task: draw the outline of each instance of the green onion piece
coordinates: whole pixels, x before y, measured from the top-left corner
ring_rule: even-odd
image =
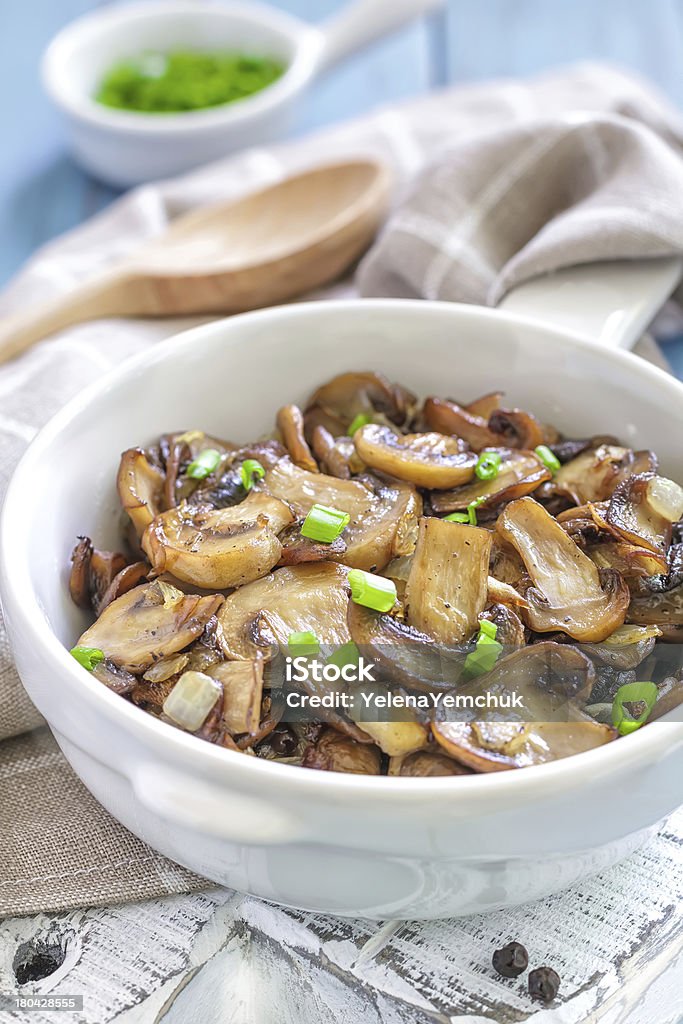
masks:
[[[348,429],[348,436],[352,437],[356,431],[360,429],[364,426],[372,422],[372,415],[365,413],[359,413],[352,421]]]
[[[247,459],[242,464],[240,471],[241,479],[244,489],[248,491],[252,489],[255,479],[262,479],[265,475],[265,469],[259,461],[254,459]]]
[[[479,623],[479,629],[480,635],[483,634],[488,636],[493,639],[496,639],[497,633],[497,625],[489,620],[483,618]]]
[[[464,664],[465,671],[471,676],[477,676],[490,672],[495,665],[503,649],[501,644],[485,632],[480,632],[476,642],[475,650],[469,653],[466,658]]]
[[[216,468],[220,462],[221,456],[220,452],[215,449],[206,449],[201,452],[189,465],[186,472],[187,476],[197,480],[202,480],[209,476]]]
[[[500,454],[493,452],[481,452],[475,468],[475,473],[478,478],[482,480],[488,480],[495,479],[499,473],[502,460]]]
[[[350,520],[350,515],[337,509],[319,504],[314,504],[308,513],[301,528],[301,536],[323,543],[331,543],[339,537]]]
[[[355,603],[379,612],[389,612],[395,605],[397,598],[397,592],[394,582],[386,578],[358,569],[352,569],[348,574],[348,581],[351,588],[352,599]]]
[[[555,473],[561,468],[561,464],[557,457],[547,445],[540,445],[534,449],[535,453],[551,473]]]
[[[454,512],[444,517],[444,521],[454,522],[458,523],[467,524],[469,523],[469,516],[467,512]]]
[[[617,690],[612,707],[612,723],[622,736],[633,732],[642,726],[647,720],[653,709],[658,697],[658,688],[652,681],[637,681],[622,686]],[[645,703],[645,711],[635,719],[624,706],[624,703]]]
[[[336,666],[341,669],[348,665],[357,666],[359,661],[360,653],[358,648],[354,641],[350,641],[340,646],[327,660],[325,664]]]
[[[105,658],[103,651],[99,649],[82,646],[76,646],[70,650],[70,654],[77,660],[80,665],[89,671],[92,672],[96,666],[103,662]]]
[[[292,632],[288,638],[288,647],[291,654],[298,656],[308,656],[315,657],[319,652],[320,648],[320,644],[315,634],[311,631]]]
[[[476,509],[486,502],[486,496],[480,496],[468,504],[467,509],[468,520],[470,525],[475,526],[477,525],[477,516]]]

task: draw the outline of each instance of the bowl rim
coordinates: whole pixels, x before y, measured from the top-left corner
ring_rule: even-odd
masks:
[[[0,516],[0,593],[12,619],[20,623],[22,638],[55,664],[56,670],[91,708],[101,711],[105,718],[142,741],[149,752],[204,768],[210,765],[227,780],[253,786],[256,779],[291,794],[331,792],[342,804],[351,804],[360,796],[380,804],[388,797],[413,804],[428,798],[441,800],[443,796],[481,811],[486,803],[526,802],[529,797],[569,790],[606,774],[614,775],[621,768],[648,764],[683,743],[683,722],[661,720],[620,740],[578,755],[517,771],[492,772],[465,776],[416,778],[354,775],[319,771],[302,771],[216,746],[155,719],[97,682],[79,666],[51,629],[32,586],[29,559],[14,541],[16,523],[22,522],[22,494],[30,493],[35,471],[60,433],[108,392],[124,387],[126,382],[189,348],[195,349],[228,329],[236,333],[221,345],[240,345],[239,325],[247,320],[277,321],[283,318],[338,317],[379,312],[425,317],[438,314],[476,323],[495,320],[539,331],[556,341],[600,356],[635,373],[639,379],[647,377],[680,402],[683,398],[683,382],[630,352],[606,348],[593,340],[545,325],[538,319],[474,305],[413,299],[344,299],[276,306],[213,321],[188,329],[130,358],[70,400],[37,434],[20,460],[11,479]]]
[[[215,4],[207,0],[135,0],[129,3],[118,3],[91,11],[69,22],[50,41],[41,58],[41,77],[45,91],[57,106],[72,117],[102,129],[142,135],[176,135],[240,125],[248,120],[287,102],[303,88],[314,74],[322,50],[323,36],[316,28],[283,11],[255,0],[251,3],[232,0],[228,3]],[[266,23],[293,43],[294,54],[283,75],[264,89],[237,102],[196,110],[163,114],[120,110],[99,104],[88,95],[74,96],[63,84],[69,50],[77,45],[78,40],[101,34],[113,25],[131,23],[141,19],[164,19],[188,12],[195,16],[229,20],[236,16],[257,24]]]

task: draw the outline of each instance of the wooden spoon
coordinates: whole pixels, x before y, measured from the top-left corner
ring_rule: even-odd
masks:
[[[62,296],[0,322],[0,363],[22,353],[38,340],[78,322],[105,317],[132,316],[159,316],[236,313],[281,302],[336,279],[371,243],[387,211],[391,181],[388,169],[372,161],[360,160],[316,168],[230,203],[203,207],[177,219],[165,233],[140,247],[122,263]]]

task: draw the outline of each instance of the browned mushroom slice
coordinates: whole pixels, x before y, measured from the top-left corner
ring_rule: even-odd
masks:
[[[155,582],[142,585],[130,591],[112,603],[78,641],[79,645],[99,649],[116,665],[134,673],[142,672],[159,659],[186,649],[203,631],[205,626],[221,605],[223,598],[217,595],[205,596],[185,595],[171,587]]]
[[[628,475],[634,472],[634,461],[636,456],[631,449],[609,444],[603,444],[595,449],[586,451],[564,464],[557,472],[553,480],[553,491],[565,494],[578,505],[583,505],[588,502],[604,501],[610,498],[618,484]],[[639,457],[644,453],[637,453]]]
[[[481,417],[487,421],[493,412],[501,408],[504,396],[503,392],[496,391],[487,394],[469,403],[464,407],[466,411],[475,416]]]
[[[277,414],[276,422],[284,444],[293,462],[302,468],[312,472],[318,472],[318,467],[314,459],[304,436],[304,427],[303,416],[298,406],[291,404],[280,408]]]
[[[654,650],[657,638],[662,635],[661,629],[653,624],[649,626],[630,624],[626,624],[618,628],[613,634],[600,644],[582,644],[582,650],[591,657],[619,671],[626,671],[634,669],[644,661]]]
[[[600,502],[569,508],[559,513],[556,517],[558,522],[567,533],[580,547],[585,548],[589,545],[606,543],[614,539],[614,533],[604,519],[608,506],[608,502]]]
[[[350,567],[380,573],[392,559],[411,554],[415,546],[418,520],[422,510],[422,499],[413,485],[399,481],[385,482],[374,479],[373,503],[362,516],[353,517],[343,535],[346,545],[345,554],[330,556]]]
[[[410,392],[398,385],[392,384],[382,374],[371,372],[349,372],[337,376],[316,390],[309,401],[306,412],[318,408],[340,421],[346,429],[359,414],[370,414],[378,412],[386,416],[391,422],[402,425],[409,419],[415,404],[415,398]]]
[[[341,646],[350,640],[346,619],[349,596],[345,568],[331,562],[321,562],[281,568],[261,579],[238,589],[227,597],[219,616],[226,650],[232,658],[253,660],[260,652],[268,654],[273,645],[286,646],[291,633],[312,631],[322,645]]]
[[[119,695],[130,695],[139,681],[136,676],[124,669],[116,665],[109,658],[95,666],[91,674],[110,689]]]
[[[365,464],[374,469],[425,488],[445,489],[461,485],[472,479],[477,459],[473,452],[463,452],[459,443],[452,438],[436,433],[397,435],[390,428],[375,424],[367,424],[355,433],[354,440],[357,452]]]
[[[369,744],[359,743],[332,728],[328,728],[320,736],[314,745],[307,748],[302,759],[302,767],[331,771],[368,775],[379,775],[381,768],[381,753],[378,747]]]
[[[71,557],[72,567],[69,582],[69,588],[71,599],[78,607],[89,610],[91,606],[90,577],[90,563],[94,548],[90,538],[82,536],[78,538],[78,543],[73,550]]]
[[[142,583],[148,575],[150,570],[146,562],[139,561],[126,566],[116,574],[100,598],[92,601],[98,616],[110,604],[116,599]]]
[[[118,470],[117,483],[119,497],[123,508],[133,522],[138,538],[142,536],[143,532],[161,510],[162,506],[165,477],[163,473],[149,462],[145,453],[139,447],[123,452]]]
[[[570,722],[555,722],[527,724],[502,722],[470,723],[455,722],[433,723],[432,728],[436,740],[449,755],[476,772],[500,771],[536,765],[581,753],[603,745],[615,739],[617,734],[610,726],[599,724],[586,715],[581,720]]]
[[[169,571],[182,580],[207,589],[223,589],[248,583],[268,573],[282,556],[282,546],[276,535],[295,518],[288,505],[268,494],[252,491],[241,504],[223,509],[209,509],[185,503],[156,517],[143,535],[142,546],[157,573]]]
[[[519,409],[496,409],[489,418],[488,427],[498,438],[498,444],[506,444],[511,447],[529,450],[554,439],[546,436],[546,431],[533,414]]]
[[[341,537],[336,538],[332,543],[317,542],[301,535],[301,523],[297,522],[288,527],[279,535],[282,551],[278,566],[296,565],[308,562],[317,562],[334,559],[341,559],[347,549],[346,541]]]
[[[431,777],[461,775],[470,775],[472,771],[456,761],[440,752],[422,750],[402,757],[392,757],[389,764],[388,775],[407,777]]]
[[[639,474],[626,478],[614,491],[605,519],[611,528],[628,541],[657,553],[665,554],[671,541],[672,526],[683,514],[683,487],[665,478],[648,474]]]
[[[376,666],[383,679],[406,689],[424,692],[445,691],[452,689],[462,672],[461,650],[443,648],[428,635],[390,616],[372,611],[351,601],[348,606],[348,625],[351,637],[367,661]]]
[[[491,539],[490,533],[479,528],[424,516],[420,519],[418,539],[405,592],[406,616],[409,623],[443,644],[456,644],[470,638],[477,628],[478,620],[486,605]]]
[[[254,735],[259,729],[263,686],[263,660],[259,658],[250,661],[227,661],[213,666],[207,673],[222,684],[224,697],[222,712],[223,724],[232,735],[245,733]]]
[[[361,473],[365,467],[357,453],[352,438],[344,436],[334,437],[323,425],[317,425],[313,431],[312,438],[312,448],[323,472],[340,479],[349,479],[353,473]]]
[[[200,453],[208,449],[217,450],[223,457],[216,471],[211,476],[212,480],[220,476],[228,453],[237,450],[237,446],[230,442],[219,439],[198,430],[190,430],[185,432],[167,435],[162,440],[166,442],[167,450],[165,461],[166,475],[163,498],[165,510],[171,508],[191,496],[198,486],[198,481],[186,475],[187,469],[191,462],[198,457]]]
[[[189,657],[187,653],[181,653],[168,656],[156,662],[143,674],[143,678],[149,682],[163,682],[171,678],[180,674],[188,665],[189,661]]]
[[[267,470],[262,485],[266,491],[291,506],[297,516],[304,517],[315,503],[338,509],[349,514],[352,521],[360,521],[371,508],[373,501],[373,493],[359,481],[343,480],[321,473],[311,473],[294,465],[289,459],[283,458]]]
[[[495,447],[500,444],[501,437],[489,428],[487,419],[482,416],[474,414],[451,401],[434,397],[425,400],[422,416],[429,429],[444,434],[458,437],[465,441],[476,453],[487,447]]]
[[[498,589],[495,598],[491,590],[491,577],[489,577],[488,602],[495,601],[483,617],[495,624],[497,628],[496,639],[503,647],[511,649],[524,646],[526,639],[526,633],[524,624],[516,611],[508,605],[512,603],[519,608],[520,604],[525,605],[523,599],[512,602],[508,601],[500,602],[501,593]],[[518,599],[519,595],[510,587],[506,587],[502,594],[507,600],[507,591],[511,591]],[[499,587],[506,586],[499,583]]]
[[[429,497],[434,511],[439,514],[465,509],[474,499],[485,498],[484,507],[497,505],[530,494],[543,483],[551,479],[551,473],[534,452],[504,448],[483,450],[494,452],[502,458],[498,474],[494,479],[486,480],[475,479],[461,487],[449,491],[435,492]]]
[[[627,622],[645,625],[655,625],[659,627],[665,640],[669,642],[683,643],[683,583],[671,590],[642,597],[635,597],[631,602],[627,615]]]
[[[511,502],[497,520],[497,530],[519,553],[533,584],[524,593],[528,606],[520,612],[529,626],[538,632],[561,631],[581,641],[601,641],[623,624],[630,596],[628,588],[619,574],[607,569],[600,574],[597,568],[546,510],[532,498],[527,497]]]

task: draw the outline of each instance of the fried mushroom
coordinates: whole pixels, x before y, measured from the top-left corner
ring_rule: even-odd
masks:
[[[464,452],[457,440],[438,433],[432,433],[397,435],[389,428],[376,424],[367,424],[354,433],[354,442],[358,454],[365,464],[373,469],[424,488],[447,489],[461,485],[472,479],[477,460],[473,452]]]

